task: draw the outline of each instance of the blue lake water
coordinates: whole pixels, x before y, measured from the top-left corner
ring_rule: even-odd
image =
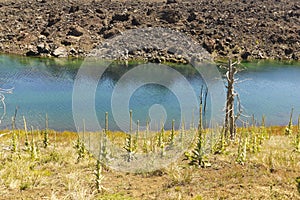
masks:
[[[0,55],[0,88],[14,88],[13,93],[5,95],[6,108],[7,112],[0,126],[0,129],[11,128],[11,120],[17,106],[17,115],[16,122],[17,128],[23,128],[22,116],[26,117],[28,125],[41,129],[45,127],[45,116],[47,112],[49,120],[49,127],[56,130],[75,130],[75,126],[72,111],[72,99],[74,82],[79,68],[82,64],[82,60],[47,59]],[[300,63],[288,64],[264,61],[264,62],[243,63],[245,69],[236,75],[240,82],[236,85],[243,107],[243,114],[247,116],[253,115],[260,120],[262,115],[266,115],[267,125],[287,125],[289,118],[289,114],[293,106],[295,123],[300,112]],[[145,124],[151,114],[164,116],[161,121],[156,122],[157,128],[162,121],[166,121],[166,128],[170,128],[172,119],[178,122],[185,117],[181,116],[180,103],[188,104],[193,101],[189,97],[178,99],[177,96],[185,96],[184,80],[179,80],[175,77],[168,77],[167,87],[157,84],[146,84],[135,89],[130,97],[129,108],[133,110],[133,121],[140,120],[141,125]],[[118,131],[119,127],[113,115],[112,106],[112,95],[118,83],[127,72],[133,69],[136,65],[127,67],[115,64],[106,70],[97,84],[97,88],[95,92],[95,107],[97,118],[103,128],[105,112],[109,112],[109,129]],[[200,75],[190,67],[178,66],[174,68],[184,76],[194,91],[198,96],[203,81]],[[118,97],[126,96],[126,90],[121,89],[136,87],[135,79],[130,79],[119,85]],[[196,109],[190,114],[195,124],[197,120],[197,105],[190,105]],[[90,77],[84,77],[84,84],[89,84]],[[176,96],[172,91],[173,89],[179,91]],[[244,117],[243,121],[251,120],[251,118]],[[207,110],[208,114],[210,102],[208,101]],[[155,110],[152,114],[150,109]],[[179,127],[179,122],[175,127]]]

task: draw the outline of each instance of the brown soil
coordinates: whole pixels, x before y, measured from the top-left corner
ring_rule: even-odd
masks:
[[[75,56],[85,56],[104,40],[123,32],[127,29],[132,29],[150,27],[164,27],[178,30],[190,36],[199,42],[214,58],[231,57],[246,59],[279,59],[300,60],[300,4],[298,0],[291,0],[287,1],[281,0],[252,1],[240,0],[202,0],[198,1],[184,0],[164,0],[138,1],[134,0],[122,1],[95,0],[77,1],[66,0],[58,1],[34,0],[20,0],[16,2],[12,1],[0,0],[0,52],[18,54],[30,56],[54,56],[58,57]]]

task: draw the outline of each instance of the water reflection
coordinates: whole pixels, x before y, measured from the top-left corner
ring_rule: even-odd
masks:
[[[34,58],[0,55],[0,87],[5,88],[9,88],[14,87],[14,94],[6,95],[7,113],[6,117],[1,125],[1,129],[10,128],[10,120],[14,113],[16,107],[18,107],[17,124],[17,128],[22,128],[23,124],[22,119],[23,114],[26,118],[29,126],[33,126],[40,129],[44,128],[46,112],[49,117],[49,127],[58,130],[75,130],[72,113],[72,95],[74,80],[81,64],[83,60],[75,59],[71,60],[65,59],[50,59]],[[261,63],[248,63],[244,65],[248,68],[237,75],[242,80],[247,80],[237,85],[236,88],[240,95],[244,110],[244,114],[250,116],[253,114],[259,119],[264,113],[267,117],[267,124],[285,125],[288,121],[291,108],[295,108],[295,115],[300,113],[300,64],[286,65],[281,63],[267,62]],[[177,129],[183,117],[180,114],[180,108],[178,100],[169,88],[175,87],[180,89],[181,83],[177,80],[171,78],[168,87],[155,84],[147,84],[137,89],[133,94],[130,100],[129,105],[134,112],[134,121],[141,120],[141,125],[145,125],[146,121],[149,117],[149,110],[154,105],[158,104],[164,106],[167,113],[167,128],[170,128],[171,120],[175,118]],[[124,66],[119,63],[113,63],[106,71],[98,84],[96,95],[96,104],[97,116],[101,126],[104,127],[104,115],[107,110],[110,116],[110,129],[117,129],[116,122],[112,119],[111,104],[111,96],[116,84],[125,73],[140,63],[134,63],[128,66]],[[201,86],[203,82],[197,71],[190,66],[176,65],[176,70],[185,75],[197,94],[199,94]],[[197,120],[197,108],[195,105],[195,113],[190,115],[195,115],[195,124]],[[296,116],[294,116],[294,122],[296,122]],[[157,128],[161,122],[157,122]],[[130,86],[130,82],[126,83]],[[243,120],[251,120],[246,118]]]

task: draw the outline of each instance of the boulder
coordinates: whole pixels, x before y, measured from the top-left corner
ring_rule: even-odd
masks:
[[[107,13],[107,10],[103,8],[98,8],[94,11],[99,14],[103,14]]]
[[[161,19],[166,21],[171,24],[173,23],[177,23],[180,19],[181,15],[180,12],[179,12],[175,10],[170,9],[162,11],[160,15],[162,16],[160,17]]]
[[[74,13],[78,11],[79,11],[79,6],[74,6],[72,5],[69,10],[69,13]]]
[[[129,19],[130,14],[126,13],[118,14],[117,12],[116,14],[112,16],[112,21],[128,21]]]
[[[72,55],[77,55],[78,53],[76,49],[74,48],[72,48],[71,47],[70,52]]]
[[[247,60],[248,58],[251,54],[250,52],[246,51],[247,52],[243,52],[241,55],[241,57],[243,60]]]
[[[131,22],[133,24],[131,25],[137,26],[141,25],[143,23],[141,18],[136,16],[134,16]]]
[[[167,0],[166,4],[169,4],[178,3],[178,0]]]
[[[37,51],[37,47],[36,49],[33,45],[29,45],[28,47],[29,51],[26,52],[26,56],[38,56],[41,54]]]
[[[50,34],[49,30],[45,29],[43,29],[40,34],[46,37],[48,37]]]
[[[106,31],[103,33],[103,38],[106,39],[110,38],[120,33],[121,33],[117,28],[113,28],[113,29]]]
[[[293,53],[295,51],[291,48],[287,48],[285,49],[284,50],[286,56],[287,54],[287,56]]]
[[[203,43],[203,48],[207,50],[210,54],[211,53],[215,50],[216,43],[215,45],[215,40],[211,39],[205,39]]]
[[[70,46],[72,43],[70,41],[66,40],[62,40],[61,43],[62,44],[65,46]]]
[[[76,36],[74,37],[79,37],[83,35],[83,31],[84,31],[81,27],[77,26],[78,27],[71,27],[68,33],[67,34],[67,35]]]
[[[48,45],[45,44],[45,43],[41,43],[37,45],[37,50],[39,54],[48,54],[49,53],[49,49]]]
[[[197,16],[197,13],[193,12],[191,12],[188,17],[187,20],[189,22],[196,20]]]
[[[30,50],[26,52],[26,56],[39,56],[40,55],[39,52],[32,49],[30,49]]]
[[[47,39],[48,38],[44,35],[39,35],[38,37],[38,41],[46,41]]]
[[[59,17],[53,17],[53,16],[49,18],[48,21],[47,27],[50,27],[54,25],[60,21],[61,21],[61,18]]]
[[[59,48],[55,49],[53,53],[52,52],[53,56],[58,57],[67,57],[68,55],[67,49],[64,47],[57,47]]]

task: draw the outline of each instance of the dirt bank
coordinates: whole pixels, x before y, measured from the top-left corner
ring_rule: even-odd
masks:
[[[285,1],[281,0],[250,1],[242,0],[200,0],[195,2],[186,0],[168,0],[138,1],[134,0],[124,1],[77,1],[63,0],[59,1],[35,0],[21,0],[16,2],[0,0],[0,52],[18,54],[30,56],[53,56],[57,57],[78,56],[84,56],[104,40],[129,29],[152,27],[166,27],[180,31],[191,36],[201,44],[215,58],[219,58],[231,56],[243,59],[283,59],[300,60],[300,2],[296,0]]]

